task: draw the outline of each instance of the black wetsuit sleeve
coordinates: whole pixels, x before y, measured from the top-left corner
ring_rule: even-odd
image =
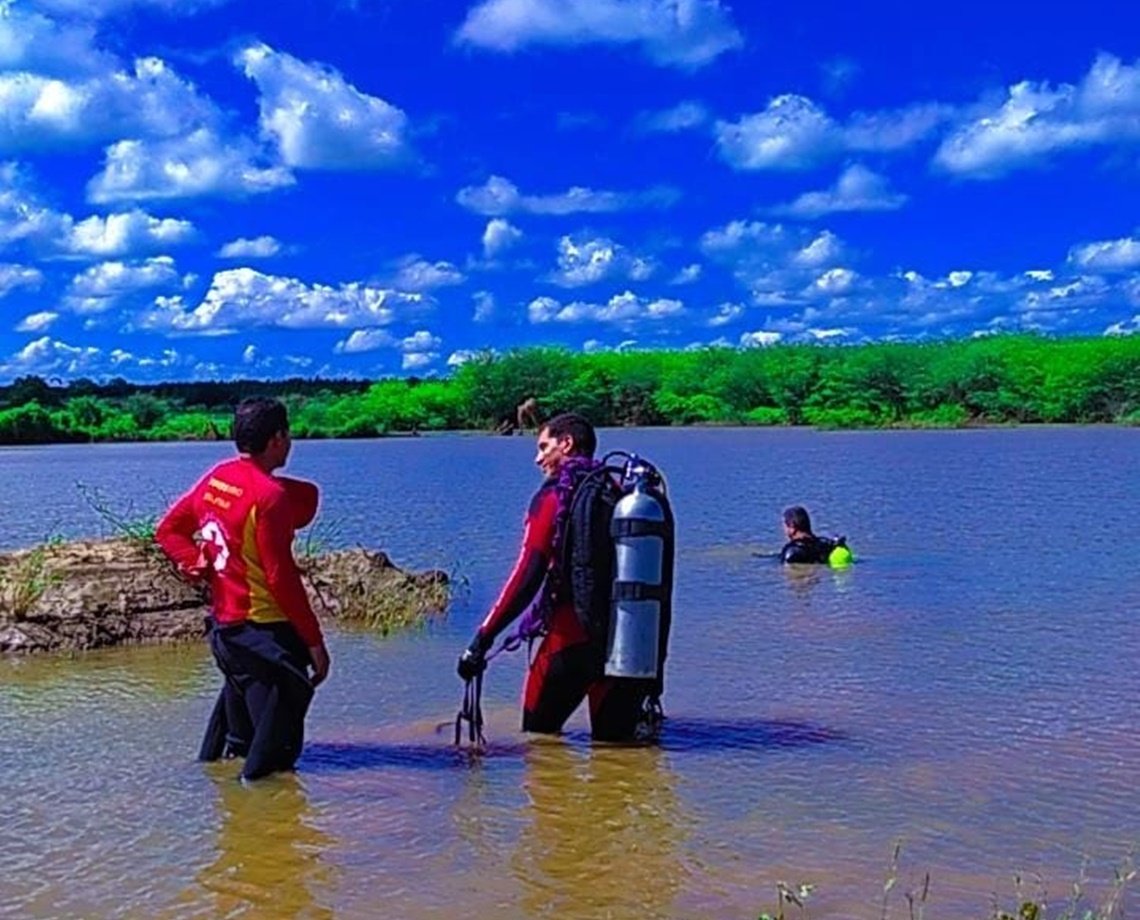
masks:
[[[793,541],[786,544],[783,548],[780,555],[781,562],[786,564],[807,561],[801,557],[803,556],[802,548],[798,543]]]
[[[789,564],[818,564],[827,562],[828,556],[834,545],[832,541],[816,537],[809,537],[791,541],[785,545],[781,553],[781,562]]]

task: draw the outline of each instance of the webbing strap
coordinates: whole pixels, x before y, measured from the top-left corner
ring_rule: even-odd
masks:
[[[659,521],[631,518],[616,518],[611,521],[610,530],[611,536],[617,538],[627,537],[656,536],[663,538],[668,537],[669,529],[665,521]]]
[[[650,585],[642,582],[622,581],[614,581],[611,598],[614,602],[652,600],[664,602],[666,596],[665,587],[661,585]]]

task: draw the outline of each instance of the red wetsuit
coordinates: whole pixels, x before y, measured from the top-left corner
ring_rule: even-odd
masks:
[[[163,550],[185,572],[195,572],[205,565],[205,575],[211,588],[214,617],[220,627],[246,622],[262,624],[290,622],[307,647],[322,644],[321,630],[301,581],[291,549],[298,515],[285,481],[268,474],[247,458],[234,458],[213,468],[167,512],[157,527],[156,539]]]
[[[590,702],[591,731],[595,738],[603,740],[625,740],[632,737],[652,684],[643,681],[621,680],[603,677],[604,651],[591,642],[569,596],[555,599],[547,618],[547,631],[530,665],[523,695],[523,731],[557,733],[587,694]],[[525,517],[522,547],[517,562],[492,608],[477,632],[485,649],[526,609],[553,574],[551,567],[555,539],[558,502],[553,481],[547,481],[534,496]]]

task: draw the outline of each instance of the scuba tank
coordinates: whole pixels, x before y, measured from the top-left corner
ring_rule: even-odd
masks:
[[[674,544],[674,522],[661,475],[650,463],[632,454],[624,466],[620,483],[623,495],[615,505],[609,529],[614,547],[614,574],[604,670],[608,677],[658,679],[664,659],[671,618]]]

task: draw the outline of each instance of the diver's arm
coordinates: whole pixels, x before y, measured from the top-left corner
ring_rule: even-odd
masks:
[[[552,489],[542,489],[533,499],[525,521],[523,540],[519,556],[498,597],[478,630],[470,648],[482,652],[487,651],[496,638],[524,611],[537,595],[548,572],[553,543],[556,498]]]
[[[826,563],[828,554],[834,545],[832,540],[814,535],[802,537],[792,541],[785,546],[781,554],[781,558],[784,563],[803,564],[815,564]]]
[[[781,561],[786,564],[794,564],[811,563],[816,561],[814,556],[809,548],[800,540],[795,540],[786,544],[781,553]]]
[[[473,646],[478,643],[482,652],[488,650],[496,638],[523,612],[536,596],[541,588],[548,569],[548,558],[538,550],[524,544],[514,567],[490,611],[477,631]]]

